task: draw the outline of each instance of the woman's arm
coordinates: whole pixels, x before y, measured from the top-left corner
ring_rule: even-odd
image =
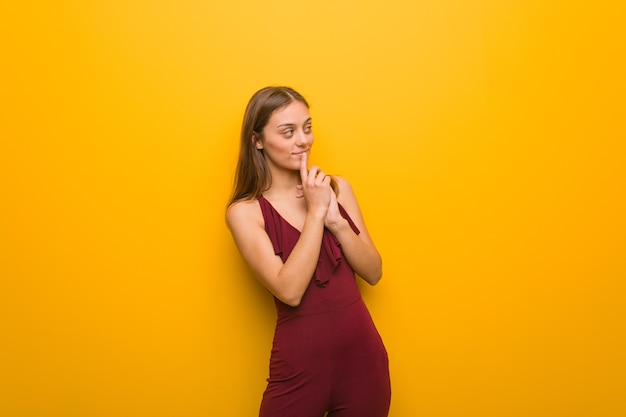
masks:
[[[264,228],[263,219],[258,200],[236,202],[227,211],[226,220],[236,245],[245,261],[264,286],[279,299],[288,305],[295,306],[299,304],[316,268],[320,252],[325,213],[312,213],[308,214],[300,237],[285,264],[279,256],[275,255],[272,243]]]
[[[302,183],[301,189],[307,205],[307,212],[303,228],[297,242],[285,263],[274,252],[272,243],[265,230],[262,213],[257,200],[236,202],[227,210],[226,219],[236,245],[244,259],[265,287],[284,303],[293,306],[299,305],[317,266],[321,247],[325,221],[331,197],[330,179],[316,166],[306,169],[307,155],[303,155],[300,172]]]
[[[342,250],[349,264],[356,273],[371,285],[376,285],[382,276],[382,259],[368,232],[355,195],[350,185],[346,180],[339,177],[334,177],[339,189],[338,197],[342,205],[360,231],[358,235],[351,228],[347,220],[341,217],[333,195],[331,199],[331,205],[326,220],[326,226],[335,236],[341,244]]]

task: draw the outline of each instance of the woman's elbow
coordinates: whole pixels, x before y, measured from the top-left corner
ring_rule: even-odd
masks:
[[[302,300],[303,294],[293,293],[283,293],[279,294],[275,294],[278,299],[285,304],[289,306],[294,308],[299,306]]]
[[[371,273],[371,274],[369,282],[372,286],[377,284],[381,279],[383,274],[382,265],[382,260],[379,255],[378,257],[378,261],[376,265],[376,266]]]
[[[368,280],[367,281],[370,285],[374,286],[375,285],[381,280],[382,276],[382,272],[381,272],[374,275],[370,276]]]
[[[378,268],[374,270],[370,270],[363,274],[359,274],[359,276],[369,284],[373,286],[375,285],[381,280],[382,276],[382,268]]]
[[[283,302],[291,307],[297,307],[300,305],[302,298],[300,297],[293,297],[291,298],[287,298],[283,299]]]

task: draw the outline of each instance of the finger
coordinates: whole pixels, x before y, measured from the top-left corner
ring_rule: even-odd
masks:
[[[311,176],[316,176],[321,170],[318,166],[312,165],[308,170],[308,175]]]
[[[304,183],[308,177],[307,166],[308,160],[308,156],[307,152],[302,152],[301,157],[300,168],[301,178]]]
[[[320,175],[321,171],[319,167],[317,166],[311,166],[308,171],[307,178],[308,182],[312,184],[319,180],[320,180]]]

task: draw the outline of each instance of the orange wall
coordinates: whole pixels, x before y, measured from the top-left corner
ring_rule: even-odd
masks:
[[[597,0],[584,7],[568,1],[324,1],[310,2],[124,1],[2,3],[0,10],[0,416],[183,417],[255,415],[266,376],[274,316],[272,301],[241,263],[222,216],[232,181],[241,115],[251,93],[268,84],[289,84],[309,97],[316,130],[314,162],[351,180],[384,260],[384,280],[376,287],[362,290],[390,353],[394,393],[390,417],[625,416],[624,385],[625,378],[626,178],[625,7]]]

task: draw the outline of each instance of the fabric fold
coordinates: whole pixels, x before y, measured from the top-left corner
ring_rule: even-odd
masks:
[[[325,230],[322,241],[322,246],[317,268],[316,268],[314,276],[316,285],[320,287],[325,287],[328,283],[331,277],[335,272],[341,261],[341,255],[340,243],[332,233],[326,233],[327,229]]]
[[[289,232],[296,231],[300,233],[295,227],[288,223],[272,205],[268,200],[261,196],[259,202],[263,215],[265,219],[272,218],[271,222],[265,221],[265,229],[271,239],[273,245],[274,253],[279,256],[285,263],[291,252],[294,246],[286,247],[283,242],[289,241],[288,236]],[[323,235],[322,242],[318,264],[313,275],[315,285],[323,288],[327,286],[331,278],[341,263],[342,257],[341,245],[337,238],[325,227]],[[354,233],[359,234],[359,230],[350,217],[341,205],[339,205],[340,214],[347,220]]]

